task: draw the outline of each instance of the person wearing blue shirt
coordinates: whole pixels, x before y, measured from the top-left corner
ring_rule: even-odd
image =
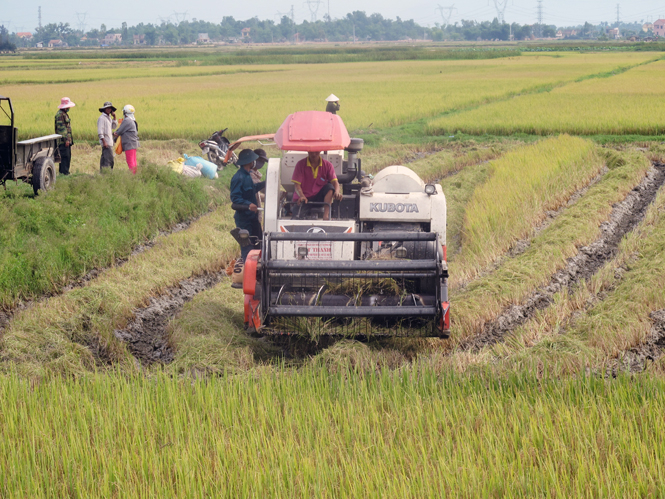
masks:
[[[256,243],[241,248],[241,256],[243,263],[251,250],[257,248],[262,238],[262,229],[258,210],[257,193],[265,188],[266,181],[254,183],[250,172],[259,156],[250,149],[245,149],[241,151],[235,164],[240,167],[232,178],[230,188],[230,193],[233,209],[235,210],[234,219],[237,227],[248,231],[250,235],[256,237]]]

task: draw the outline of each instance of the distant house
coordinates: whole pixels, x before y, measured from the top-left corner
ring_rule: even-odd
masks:
[[[114,34],[107,34],[104,38],[102,43],[107,44],[118,44],[122,42],[122,35],[118,33]]]
[[[43,48],[43,42],[38,42],[36,45],[37,48]]]
[[[250,36],[250,34],[251,28],[243,28],[241,31],[241,37],[244,38],[249,38]]]
[[[31,40],[33,35],[29,32],[19,32],[15,34],[17,35],[16,36],[21,39]]]
[[[659,19],[653,22],[653,31],[656,36],[661,36],[659,37],[665,36],[665,19]]]
[[[140,45],[145,44],[145,35],[133,35],[133,44],[136,45]]]
[[[51,48],[55,48],[62,47],[66,45],[62,40],[58,39],[53,39],[48,42],[48,47]]]
[[[652,23],[647,23],[649,22],[642,24],[642,31],[646,33],[647,32],[651,30],[652,32],[654,28],[654,24]]]
[[[616,28],[612,28],[607,31],[607,34],[610,39],[617,39],[621,38],[621,36],[619,28],[618,27]]]
[[[202,44],[210,43],[210,38],[209,38],[207,33],[200,33],[198,34],[197,43]]]

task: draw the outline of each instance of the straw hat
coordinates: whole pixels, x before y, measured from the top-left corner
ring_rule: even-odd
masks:
[[[102,107],[98,108],[100,112],[104,112],[105,109],[110,108],[111,108],[112,112],[115,112],[116,110],[116,109],[112,104],[110,101],[108,101],[104,103]]]
[[[67,109],[75,106],[75,103],[72,102],[69,97],[65,97],[61,98],[61,103],[58,107],[58,109]]]
[[[333,94],[330,94],[325,100],[328,102],[335,102],[339,101],[339,98]]]

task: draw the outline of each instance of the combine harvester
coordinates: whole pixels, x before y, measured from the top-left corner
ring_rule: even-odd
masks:
[[[265,334],[296,334],[315,338],[321,335],[338,335],[350,337],[393,336],[426,336],[449,337],[449,308],[447,288],[446,235],[446,200],[440,184],[426,184],[411,170],[403,166],[389,166],[370,179],[361,170],[361,160],[356,156],[363,148],[362,139],[351,139],[340,117],[331,113],[308,111],[290,114],[275,135],[275,141],[284,152],[281,159],[270,158],[267,169],[263,249],[251,251],[245,263],[244,278],[245,322],[249,331]],[[307,156],[307,151],[327,151],[321,155],[333,164],[343,193],[343,200],[331,203],[329,220],[323,220],[324,203],[308,203],[303,211],[291,201],[294,189],[291,179],[296,163]]]

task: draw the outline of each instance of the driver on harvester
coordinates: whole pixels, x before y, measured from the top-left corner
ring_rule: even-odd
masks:
[[[295,192],[292,200],[300,205],[310,202],[325,203],[323,220],[329,220],[330,216],[330,204],[333,198],[338,201],[342,199],[342,195],[339,183],[332,163],[322,158],[320,151],[309,151],[307,157],[297,162],[292,177],[292,181],[295,187]]]
[[[262,237],[262,229],[259,216],[257,193],[265,188],[266,181],[254,183],[251,172],[259,156],[250,149],[244,149],[239,154],[236,163],[239,169],[232,178],[230,188],[230,195],[232,203],[232,207],[235,211],[234,218],[237,227],[230,232],[239,241],[241,248],[241,258],[237,260],[233,271],[232,288],[242,288],[243,272],[244,263],[250,251],[259,247]]]

